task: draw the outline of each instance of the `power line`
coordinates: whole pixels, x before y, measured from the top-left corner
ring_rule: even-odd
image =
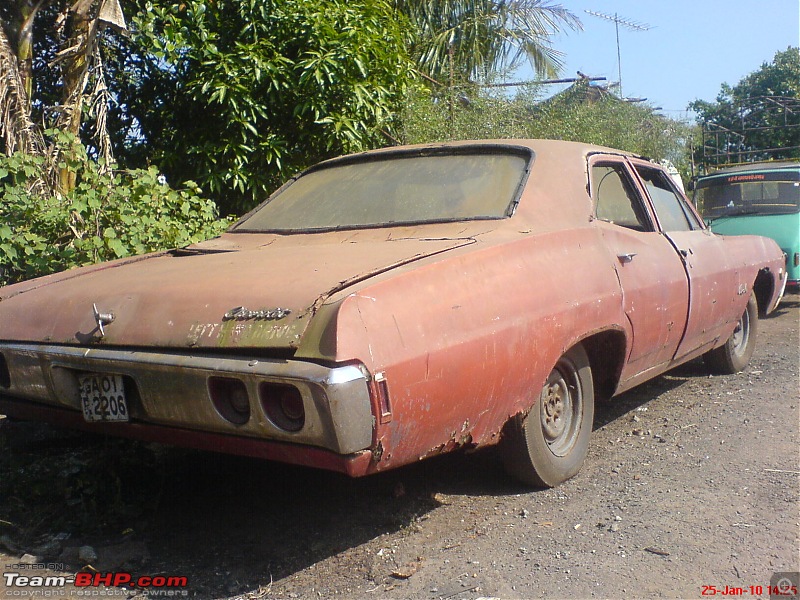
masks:
[[[606,77],[592,77],[581,75],[580,77],[576,78],[549,79],[543,80],[535,80],[515,82],[490,83],[484,84],[478,84],[480,87],[489,88],[514,87],[530,85],[558,84],[569,83],[573,83],[581,81],[593,82],[598,81],[606,81]]]

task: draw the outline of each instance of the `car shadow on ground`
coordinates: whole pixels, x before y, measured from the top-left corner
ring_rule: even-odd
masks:
[[[215,575],[200,583],[199,595],[236,594],[261,588],[275,580],[285,578],[320,561],[358,547],[374,539],[409,528],[453,494],[480,495],[502,495],[519,493],[521,488],[505,475],[498,457],[490,450],[471,454],[453,453],[389,472],[354,480],[338,474],[234,457],[192,453],[170,460],[159,510],[148,523],[146,536],[152,561],[160,569],[179,574],[185,570]],[[370,560],[363,568],[370,571]]]
[[[412,527],[417,519],[440,506],[451,495],[482,496],[504,496],[539,492],[518,484],[504,473],[500,454],[494,447],[474,452],[455,452],[367,478],[351,479],[338,474],[242,458],[195,452],[170,451],[164,466],[164,482],[157,510],[140,528],[150,553],[150,566],[160,572],[204,574],[191,588],[202,596],[233,595],[263,589],[272,581],[282,580],[314,564],[388,534]],[[608,424],[694,377],[706,377],[702,362],[686,365],[616,398],[596,411],[595,428]]]
[[[709,377],[709,372],[700,358],[677,367],[658,377],[647,381],[636,387],[605,402],[600,402],[596,405],[593,430],[597,430],[604,426],[645,405],[660,396],[694,379]]]
[[[777,309],[767,316],[768,319],[779,317],[788,312],[790,308],[797,307],[800,303],[800,293],[796,292],[791,293],[787,293],[783,298]]]
[[[67,533],[67,546],[93,545],[98,555],[94,568],[189,577],[189,592],[206,598],[258,591],[318,562],[413,525],[421,517],[440,506],[447,495],[502,496],[533,492],[510,479],[504,472],[497,449],[453,453],[366,478],[352,480],[339,474],[245,458],[141,444],[124,440],[105,440],[80,434],[49,432],[44,425],[0,422],[7,433],[18,427],[26,428],[14,443],[7,434],[3,454],[20,460],[2,462],[3,479],[13,471],[41,472],[38,479],[18,481],[16,486],[0,481],[0,518],[9,522],[24,521],[10,537],[19,541],[19,554]],[[620,418],[692,378],[707,376],[701,360],[677,368],[596,408],[594,430]],[[56,511],[81,513],[82,519],[63,519]],[[74,571],[85,566],[73,556],[65,561]],[[28,490],[50,485],[51,489],[20,499]],[[125,510],[104,511],[103,502],[114,502]],[[98,470],[90,458],[99,456],[105,461]],[[105,551],[113,547],[115,562]],[[105,489],[97,482],[110,480]],[[93,468],[82,471],[87,461]]]
[[[351,479],[340,474],[246,458],[144,444],[58,430],[43,424],[15,422],[2,418],[0,425],[0,548],[15,560],[26,554],[73,572],[90,567],[78,557],[80,547],[91,546],[96,556],[89,569],[104,572],[125,570],[137,575],[188,576],[190,593],[202,597],[224,597],[260,590],[311,565],[375,539],[410,527],[422,516],[441,505],[443,494],[503,495],[520,492],[518,487],[503,474],[502,466],[492,452],[454,453],[367,478]]]

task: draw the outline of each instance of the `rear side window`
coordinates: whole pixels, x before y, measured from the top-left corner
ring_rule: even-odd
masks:
[[[595,204],[595,214],[598,219],[623,227],[639,231],[652,231],[653,228],[629,177],[623,165],[619,163],[600,163],[592,165],[592,194]]]
[[[664,231],[688,231],[703,228],[699,220],[687,205],[682,195],[677,192],[666,174],[658,169],[651,169],[637,164],[635,167],[645,186],[650,197],[659,220]]]

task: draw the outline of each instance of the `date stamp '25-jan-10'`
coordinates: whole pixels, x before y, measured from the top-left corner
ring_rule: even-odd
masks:
[[[705,597],[722,596],[720,597],[734,596],[760,598],[767,598],[771,600],[786,599],[796,600],[800,599],[798,592],[800,585],[800,572],[776,572],[772,576],[768,584],[757,584],[744,586],[740,585],[703,585],[701,589],[701,596]]]

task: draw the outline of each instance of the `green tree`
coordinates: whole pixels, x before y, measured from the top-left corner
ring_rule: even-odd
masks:
[[[119,0],[11,0],[0,7],[0,21],[15,59],[22,105],[30,108],[30,122],[41,122],[79,134],[93,156],[116,157],[123,167],[142,168],[155,163],[171,182],[196,179],[226,212],[240,212],[252,206],[294,172],[320,159],[394,142],[397,116],[418,72],[448,82],[487,77],[495,70],[515,67],[526,57],[542,75],[552,75],[559,66],[559,54],[548,42],[559,26],[579,27],[578,19],[558,5],[538,0],[444,0],[215,0],[129,0],[125,2],[131,38],[118,35],[119,22],[106,16]],[[62,171],[58,179],[68,186],[76,184]],[[22,120],[20,127],[8,131],[27,131]]]
[[[108,27],[125,28],[117,0],[12,0],[0,6],[0,138],[3,152],[0,156],[0,285],[81,265],[190,243],[219,233],[228,223],[217,219],[216,205],[200,197],[197,185],[189,181],[176,190],[165,185],[156,168],[129,171],[115,168],[105,127],[109,97],[101,51],[102,42],[110,38],[102,32]],[[45,131],[33,124],[44,121],[54,127]],[[34,29],[44,34],[35,43]],[[90,143],[86,145],[79,140],[81,132]]]
[[[703,129],[703,143],[696,151],[696,159],[708,167],[728,162],[745,162],[770,159],[800,158],[800,48],[790,46],[786,51],[777,52],[772,62],[765,62],[758,70],[751,73],[734,86],[723,84],[715,102],[697,100],[690,104],[690,109],[698,114],[697,120]]]
[[[118,0],[9,0],[0,7],[0,135],[5,153],[9,155],[16,151],[43,153],[46,141],[41,130],[32,125],[43,122],[62,132],[79,135],[87,115],[93,112],[93,123],[89,137],[108,164],[112,160],[104,123],[105,109],[108,97],[100,46],[107,30],[127,31]],[[61,191],[66,192],[76,185],[75,174],[59,168],[51,180]]]
[[[134,50],[123,65],[124,80],[118,86],[119,107],[112,116],[120,126],[112,128],[129,164],[142,166],[149,161],[158,164],[170,181],[195,178],[226,212],[240,212],[252,207],[288,176],[320,159],[391,142],[394,118],[411,84],[414,68],[407,54],[408,26],[384,0],[338,0],[313,2],[308,0],[188,0],[180,4],[152,2],[132,20]]]

